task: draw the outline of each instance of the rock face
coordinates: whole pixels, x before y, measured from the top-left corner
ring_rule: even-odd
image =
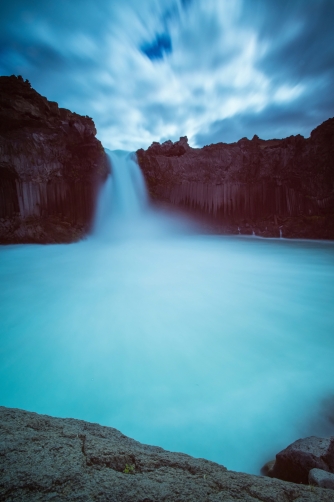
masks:
[[[88,231],[92,220],[98,186],[105,179],[109,169],[105,153],[101,143],[95,138],[96,130],[92,119],[77,114],[58,107],[57,103],[49,101],[32,89],[28,81],[23,81],[22,77],[0,77],[0,243],[21,242],[68,242],[78,239]]]
[[[223,466],[201,459],[196,459],[184,454],[168,452],[160,448],[142,444],[125,436],[115,429],[72,419],[58,419],[14,409],[0,407],[0,502],[54,501],[146,502],[253,501],[271,502],[308,501],[334,502],[334,493],[330,490],[288,483],[283,481],[227,471]]]
[[[334,473],[334,437],[328,438],[320,438],[312,436],[308,438],[298,440],[277,454],[275,464],[270,476],[289,481],[307,484],[309,480],[309,472],[313,469],[325,471]]]
[[[176,142],[154,143],[145,151],[141,149],[137,151],[138,162],[144,174],[151,196],[154,201],[172,204],[186,208],[208,217],[228,233],[250,233],[254,233],[265,236],[279,236],[281,232],[286,237],[334,238],[334,118],[330,118],[311,132],[311,138],[306,139],[299,135],[280,140],[262,140],[255,136],[250,140],[243,138],[236,143],[228,144],[222,143],[209,145],[199,149],[189,147],[186,136]]]

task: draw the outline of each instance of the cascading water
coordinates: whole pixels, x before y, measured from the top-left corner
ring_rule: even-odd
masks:
[[[188,231],[173,220],[149,208],[140,171],[131,154],[111,153],[112,174],[102,191],[94,234],[87,240],[73,245],[0,247],[0,326],[1,340],[0,363],[0,401],[2,405],[58,416],[79,418],[111,426],[140,441],[214,460],[232,469],[255,473],[281,449],[301,436],[333,434],[334,406],[333,334],[334,268],[334,243],[204,235]]]
[[[125,228],[131,227],[131,232],[138,225],[138,221],[143,218],[144,212],[148,210],[148,205],[146,189],[143,177],[135,158],[135,154],[125,151],[107,151],[111,163],[112,175],[109,176],[105,184],[102,188],[98,203],[95,225],[94,236],[100,236],[113,235],[118,231],[124,231]]]
[[[98,203],[93,234],[94,239],[110,240],[128,237],[132,239],[143,238],[149,239],[161,236],[185,234],[194,231],[197,227],[194,222],[188,219],[179,217],[178,220],[156,210],[152,210],[149,205],[147,192],[143,176],[136,160],[135,154],[127,151],[107,151],[111,165],[111,173],[101,191]]]

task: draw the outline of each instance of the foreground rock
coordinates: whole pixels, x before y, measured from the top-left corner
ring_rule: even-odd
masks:
[[[289,481],[307,484],[309,481],[309,474],[312,469],[315,469],[334,473],[334,437],[326,438],[320,438],[312,436],[304,439],[299,439],[277,454],[275,463],[270,476]]]
[[[310,485],[326,488],[328,488],[334,490],[334,474],[320,469],[314,468],[310,470],[308,477],[308,481]]]
[[[262,140],[255,135],[252,140],[244,138],[233,144],[220,143],[210,145],[199,149],[190,147],[185,136],[175,143],[168,141],[162,144],[154,143],[145,151],[141,149],[137,151],[138,161],[146,179],[152,199],[160,203],[172,204],[190,210],[200,216],[208,218],[215,228],[225,233],[255,234],[270,237],[294,237],[334,239],[334,118],[330,118],[311,132],[311,137],[306,139],[299,135],[279,140]]]
[[[115,429],[72,419],[60,419],[14,409],[0,407],[0,500],[22,502],[51,500],[56,501],[146,502],[219,501],[260,501],[264,502],[311,501],[334,502],[334,493],[330,490],[293,484],[278,480],[227,471],[223,466],[201,459],[196,459],[184,454],[169,452],[157,447],[144,445],[125,436]]]
[[[91,224],[95,205],[97,189],[108,173],[108,167],[105,152],[100,142],[95,138],[96,130],[92,119],[58,107],[57,103],[49,101],[32,89],[28,81],[23,81],[22,77],[0,77],[0,243],[37,242],[69,242],[77,240],[87,232]]]

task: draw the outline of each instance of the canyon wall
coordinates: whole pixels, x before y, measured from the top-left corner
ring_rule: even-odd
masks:
[[[19,77],[0,77],[0,243],[39,242],[70,242],[80,239],[89,231],[93,218],[98,188],[105,179],[109,171],[108,161],[101,143],[95,138],[96,130],[92,119],[58,107],[57,103],[49,101],[32,89],[30,83]]]
[[[198,215],[214,229],[223,233],[240,233],[267,236],[277,236],[334,239],[334,118],[330,118],[311,132],[310,139],[298,135],[279,140],[262,140],[255,135],[252,140],[244,138],[233,144],[220,143],[198,148],[190,148],[186,136],[174,143],[168,141],[162,144],[154,142],[146,151],[142,149],[137,151],[138,162],[144,174],[151,198],[155,202],[177,206]]]

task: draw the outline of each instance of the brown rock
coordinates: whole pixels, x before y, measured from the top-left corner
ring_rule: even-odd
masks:
[[[104,150],[100,142],[95,138],[96,130],[92,119],[58,107],[57,103],[49,101],[32,89],[28,81],[23,81],[22,77],[0,77],[0,217],[16,224],[16,232],[4,232],[0,230],[0,242],[66,242],[75,240],[77,226],[83,227],[83,234],[88,230],[93,216],[97,189],[108,173],[108,166]],[[56,229],[66,216],[73,227],[68,230],[64,227],[60,233]],[[34,225],[39,225],[42,231],[33,232]],[[51,223],[56,218],[56,226]]]
[[[334,118],[331,118],[316,128],[307,139],[299,135],[279,140],[263,140],[255,136],[250,142],[246,137],[233,144],[220,143],[209,145],[200,149],[189,147],[186,136],[175,143],[168,141],[162,144],[154,143],[145,151],[141,149],[137,151],[138,162],[144,174],[152,200],[176,205],[224,224],[227,228],[232,225],[234,233],[246,223],[258,227],[261,235],[279,237],[281,228],[283,237],[297,237],[334,238]],[[267,224],[274,220],[274,229]]]
[[[269,477],[273,477],[273,472],[275,464],[275,460],[270,460],[272,461],[269,461],[260,469],[261,475]]]
[[[324,458],[329,467],[332,473],[333,472],[334,474],[334,436],[333,438],[332,436],[331,441],[326,454]]]
[[[312,436],[307,438],[298,440],[277,454],[275,465],[273,469],[272,476],[284,480],[307,484],[310,470],[315,468],[330,472],[331,468],[327,462],[329,448],[334,438],[320,438]]]

